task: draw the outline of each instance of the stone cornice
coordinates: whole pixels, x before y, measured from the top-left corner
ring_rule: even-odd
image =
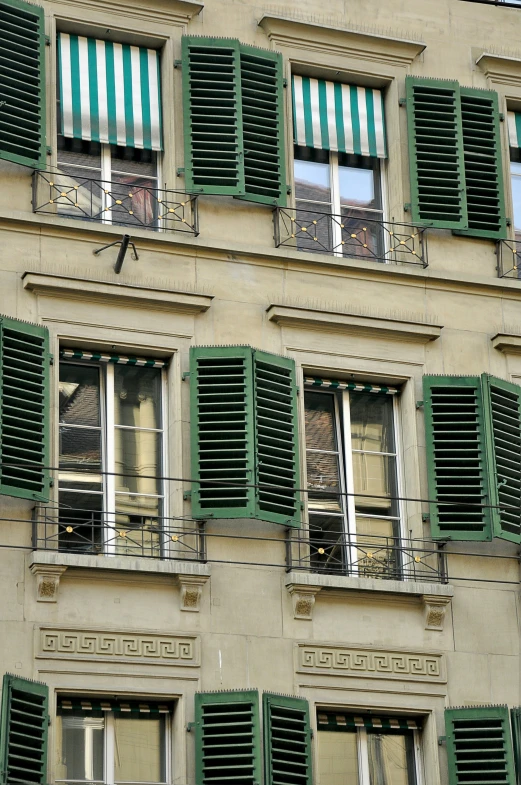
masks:
[[[496,54],[487,52],[483,52],[476,60],[476,64],[491,81],[497,83],[517,87],[521,87],[521,58]]]
[[[517,334],[497,333],[491,338],[492,346],[499,351],[510,354],[521,354],[521,335]]]
[[[192,18],[200,13],[204,7],[204,3],[190,0],[169,0],[156,8],[150,4],[137,2],[129,3],[122,3],[115,0],[104,0],[101,9],[99,0],[53,0],[53,4],[67,6],[67,16],[83,9],[90,10],[97,12],[102,11],[110,14],[123,16],[152,22],[160,21],[164,24],[186,25]],[[57,16],[62,16],[58,11]]]

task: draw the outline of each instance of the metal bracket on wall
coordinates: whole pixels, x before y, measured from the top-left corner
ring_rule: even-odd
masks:
[[[129,245],[132,247],[133,253],[132,257],[136,262],[139,258],[135,245],[131,240],[129,234],[124,234],[121,241],[115,241],[92,252],[96,256],[108,248],[119,245],[120,247],[117,259],[114,268],[114,273],[119,274],[121,271],[127,250]]]

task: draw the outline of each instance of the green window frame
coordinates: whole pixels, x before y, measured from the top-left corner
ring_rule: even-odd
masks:
[[[23,0],[0,0],[0,69],[2,73],[0,84],[0,159],[38,169],[46,168],[45,58],[44,9]]]
[[[3,677],[0,717],[0,785],[10,785],[16,782],[22,782],[28,785],[44,785],[47,781],[47,759],[49,718],[48,713],[49,703],[48,688],[45,684],[8,674]]]
[[[507,706],[482,706],[478,707],[446,709],[445,713],[446,735],[449,778],[449,785],[463,785],[471,779],[477,779],[483,785],[515,785],[515,775],[509,712]]]
[[[50,395],[49,371],[50,365],[49,334],[46,328],[10,318],[6,316],[0,317],[0,494],[48,503],[50,488],[50,438],[49,429]]]
[[[495,537],[521,543],[521,525],[518,511],[521,504],[521,474],[518,467],[521,463],[521,386],[483,373],[480,377],[440,376],[425,376],[423,381],[425,414],[428,485],[430,504],[431,533],[434,539],[488,541]]]
[[[183,112],[184,116],[185,176],[187,191],[203,194],[228,195],[255,202],[275,206],[285,206],[287,190],[286,182],[282,56],[278,53],[243,44],[236,39],[184,36],[182,42]]]
[[[300,527],[301,511],[299,488],[300,479],[295,364],[292,359],[256,350],[248,346],[211,347],[191,347],[190,356],[192,487],[192,512],[195,518],[205,519],[240,518],[258,519],[295,527]]]
[[[506,237],[506,224],[499,108],[497,91],[461,87],[457,81],[407,76],[406,81],[406,93],[411,191],[411,208],[413,221],[436,228],[452,229],[454,233],[491,239],[502,239]]]

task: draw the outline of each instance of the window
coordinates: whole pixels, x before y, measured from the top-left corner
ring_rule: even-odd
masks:
[[[521,112],[507,111],[509,138],[511,183],[513,210],[513,225],[515,240],[521,239]]]
[[[383,388],[360,385],[373,392],[348,389],[359,385],[337,382],[344,389],[336,392],[316,391],[310,385],[305,392],[305,426],[309,522],[312,568],[320,572],[343,571],[376,577],[400,578],[400,571],[397,544],[400,533],[399,474],[397,450],[397,404],[395,395],[378,391]]]
[[[164,515],[164,489],[162,479],[164,463],[163,372],[160,367],[141,367],[145,363],[165,365],[144,360],[138,365],[109,362],[76,362],[63,359],[60,363],[59,395],[60,445],[59,466],[60,547],[82,552],[99,552],[156,556],[161,554],[161,521]],[[74,355],[85,357],[86,353],[70,351]]]
[[[417,721],[398,717],[383,718],[355,716],[343,713],[323,713],[318,711],[318,766],[319,778],[322,785],[344,785],[348,783],[355,785],[421,785],[421,776],[419,735]]]
[[[384,240],[381,222],[383,218],[380,159],[295,146],[295,195],[298,221],[317,221],[316,230],[320,245],[343,256],[383,259],[384,251],[383,244]],[[298,236],[298,249],[316,251],[316,244],[312,236]]]
[[[169,762],[169,745],[170,719],[168,706],[160,706],[133,701],[96,701],[58,698],[59,705],[57,721],[58,753],[55,781],[69,783],[75,781],[115,785],[126,783],[165,783],[170,781]]]

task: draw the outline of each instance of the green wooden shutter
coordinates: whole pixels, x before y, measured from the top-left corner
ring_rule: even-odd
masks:
[[[201,482],[194,484],[192,492],[192,512],[195,517],[232,518],[253,517],[255,504],[254,484],[254,432],[252,360],[251,347],[192,347],[191,352],[190,376],[191,394],[191,426],[192,478]]]
[[[521,785],[521,707],[516,707],[511,709],[511,720],[513,743],[514,759],[517,785]]]
[[[242,105],[240,99],[239,44],[237,40],[186,36],[182,38],[183,105],[185,150],[185,177],[187,191],[206,194],[245,195],[242,135]]]
[[[489,456],[489,479],[491,488],[490,503],[497,506],[493,511],[492,519],[493,525],[493,536],[509,540],[517,543],[521,541],[521,387],[515,384],[483,374],[482,379],[486,415],[485,419],[488,436]]]
[[[261,785],[261,767],[259,698],[257,690],[208,693],[197,693],[195,699],[196,785],[229,785],[234,782],[243,785]]]
[[[50,362],[48,329],[0,315],[0,493],[38,501],[48,501],[50,481],[49,468],[50,462],[49,439],[49,366]]]
[[[286,198],[285,154],[282,57],[279,53],[264,50],[240,44],[240,65],[245,183],[246,195],[242,198],[266,204],[285,206]]]
[[[17,783],[43,785],[47,782],[48,697],[48,687],[44,684],[6,674],[3,678],[1,711],[0,716],[0,785],[13,785]]]
[[[20,0],[0,0],[0,101],[0,158],[19,164],[42,169],[46,166],[45,100],[45,41],[43,8]]]
[[[484,412],[481,380],[477,377],[424,376],[424,394],[428,483],[430,506],[431,530],[434,539],[470,540],[492,540],[491,508],[479,508],[480,504],[490,504],[488,491]]]
[[[497,92],[479,89],[462,87],[460,91],[461,97],[462,123],[465,174],[468,221],[468,229],[463,232],[471,236],[499,239],[506,237],[506,226],[499,112]]]
[[[300,496],[295,490],[299,485],[298,432],[295,362],[291,359],[255,350],[254,361],[256,475],[258,515],[261,519],[294,526],[300,526]]]
[[[470,785],[477,783],[481,785],[515,785],[515,779],[508,707],[499,706],[485,706],[481,707],[447,709],[445,714],[449,779],[450,785]]]
[[[440,228],[460,229],[467,228],[467,215],[459,86],[458,82],[428,78],[406,77],[406,81],[412,217],[414,221]]]
[[[312,785],[311,733],[308,701],[304,699],[263,693],[264,752],[265,758],[265,785]]]

